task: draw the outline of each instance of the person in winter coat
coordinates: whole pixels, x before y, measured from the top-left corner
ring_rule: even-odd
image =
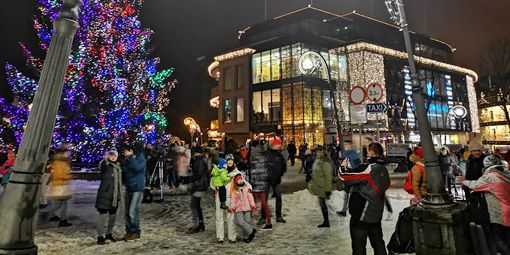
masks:
[[[372,143],[367,146],[368,164],[362,164],[352,171],[356,173],[339,173],[339,178],[343,180],[347,188],[355,188],[352,193],[349,202],[349,213],[351,214],[350,225],[350,230],[353,254],[366,254],[366,239],[369,238],[375,255],[385,255],[387,254],[383,238],[381,223],[384,207],[384,201],[385,193],[390,184],[390,180],[388,172],[384,164],[383,147],[378,143]]]
[[[451,154],[450,153],[449,149],[446,147],[442,147],[438,156],[438,159],[443,176],[443,178],[447,187],[449,193],[452,194],[451,190],[453,185],[455,193],[457,196],[458,194],[457,190],[455,186],[455,181],[454,170],[456,170],[458,166],[458,161],[456,156]]]
[[[9,181],[10,175],[14,166],[15,162],[16,155],[15,154],[12,150],[9,150],[7,154],[7,159],[2,165],[0,169],[0,175],[2,175],[2,178],[1,183],[4,190],[5,192],[5,189]]]
[[[228,209],[225,203],[226,201],[226,190],[225,185],[230,182],[230,178],[227,171],[226,166],[226,160],[222,158],[219,158],[219,160],[218,164],[213,164],[211,175],[211,186],[214,190],[218,192],[219,196],[220,206],[221,209]],[[233,155],[228,153],[228,156],[232,157],[231,161],[232,159],[233,161]]]
[[[270,141],[268,150],[263,153],[263,154],[266,159],[266,165],[269,176],[269,181],[275,197],[276,203],[276,221],[282,223],[286,222],[282,215],[282,192],[281,181],[283,176],[287,170],[287,165],[286,161],[280,152],[283,145],[281,138],[276,137]],[[263,210],[262,212],[263,217],[265,216]]]
[[[107,239],[113,242],[117,241],[113,237],[112,232],[115,224],[116,214],[118,207],[123,204],[122,181],[122,170],[118,160],[118,152],[114,149],[106,152],[105,157],[99,164],[100,176],[100,183],[97,194],[95,207],[99,213],[99,216],[96,223],[97,237],[97,244],[102,245]],[[105,231],[104,225],[108,217],[106,233]]]
[[[226,167],[230,180],[225,186],[226,192],[226,203],[230,208],[231,198],[235,190],[235,186],[234,177],[238,175],[242,175],[243,174],[239,171],[234,163],[233,156],[230,154],[226,155],[227,165]],[[215,191],[216,213],[216,236],[219,243],[222,243],[224,240],[224,216],[225,210],[220,208],[219,196],[219,192]],[[230,212],[227,209],[226,213],[226,217],[228,230],[228,238],[231,243],[236,243],[237,235],[234,222],[234,213]]]
[[[313,167],[312,177],[308,185],[308,189],[311,193],[319,198],[319,202],[324,220],[322,224],[317,226],[320,228],[326,227],[330,227],[328,209],[326,203],[326,199],[330,199],[332,188],[332,179],[333,165],[331,161],[324,150],[321,150],[317,152],[315,161]]]
[[[310,181],[312,177],[313,165],[314,161],[314,157],[311,149],[307,149],[304,153],[303,163],[303,167],[305,174],[305,181],[308,182]]]
[[[476,142],[470,142],[469,147],[469,152],[470,154],[466,162],[466,169],[465,180],[477,180],[482,176],[484,167],[483,162],[485,156],[482,152],[483,150],[483,146]],[[467,200],[473,203],[478,203],[482,199],[479,193],[470,194],[468,187],[463,187]]]
[[[253,196],[250,189],[250,185],[246,182],[242,175],[238,175],[234,177],[234,183],[235,185],[231,200],[231,206],[229,210],[231,213],[235,213],[235,224],[243,230],[244,237],[243,238],[244,242],[249,243],[253,240],[255,236],[256,230],[251,224],[251,212],[257,209]]]
[[[412,171],[412,181],[413,193],[414,197],[411,201],[411,204],[416,204],[420,202],[424,198],[427,193],[427,183],[423,156],[423,152],[421,148],[419,148],[410,156],[410,160],[415,163],[413,167],[410,171]]]
[[[288,144],[287,148],[288,154],[289,152],[289,157],[291,164],[291,166],[294,166],[295,164],[295,158],[297,153],[297,149],[294,141],[292,141]]]
[[[209,177],[209,165],[208,156],[209,154],[205,153],[203,147],[196,147],[194,150],[194,159],[192,167],[191,181],[191,185],[188,191],[191,195],[191,206],[193,221],[193,226],[188,232],[192,234],[200,232],[205,230],[204,220],[201,205],[201,199],[204,195],[208,188],[209,184],[208,175]]]
[[[482,192],[485,196],[487,204],[490,221],[490,235],[496,245],[498,252],[504,255],[510,255],[510,172],[501,165],[501,160],[495,155],[490,155],[484,158],[484,165],[486,168],[482,176],[476,180],[460,180],[461,184],[474,192]]]
[[[262,154],[260,145],[256,145],[255,140],[250,150],[250,167],[247,173],[248,181],[252,186],[252,194],[256,200],[260,201],[262,209],[264,210],[265,221],[266,225],[262,228],[265,230],[272,230],[271,215],[267,200],[267,194],[269,187],[269,174],[266,165],[266,158]],[[261,217],[258,224],[263,224],[264,220],[264,217]]]
[[[140,144],[136,143],[133,147],[129,147],[124,150],[124,154],[126,161],[122,167],[123,171],[125,190],[125,223],[126,233],[123,239],[127,241],[139,239],[141,234],[139,219],[139,213],[143,196],[146,180],[145,182],[146,164],[146,158],[143,147]]]
[[[72,198],[72,193],[70,185],[70,182],[72,178],[70,171],[70,161],[68,152],[61,150],[55,155],[55,159],[51,167],[52,168],[51,173],[50,194],[49,196],[53,201],[52,206],[53,206],[51,211],[54,213],[54,216],[50,218],[50,221],[59,221],[58,227],[67,227],[73,225],[67,221],[67,212],[68,200]]]

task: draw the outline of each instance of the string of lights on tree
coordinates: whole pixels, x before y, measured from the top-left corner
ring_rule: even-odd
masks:
[[[139,0],[84,0],[80,9],[79,28],[75,36],[71,53],[53,139],[53,146],[57,147],[71,143],[73,149],[83,162],[96,162],[105,150],[135,141],[141,141],[147,143],[155,143],[169,138],[163,134],[167,126],[165,110],[169,102],[168,95],[176,85],[176,81],[170,78],[175,69],[169,68],[158,71],[160,59],[154,56],[154,50],[150,46],[150,38],[154,31],[142,27],[138,17],[143,1]],[[42,68],[42,57],[35,56],[25,45],[20,43],[21,48],[26,58],[26,64],[33,69],[32,78],[22,72],[12,64],[6,63],[6,74],[8,83],[11,87],[14,101],[0,100],[0,135],[2,143],[13,143],[14,147],[19,145],[37,85],[38,76]],[[61,1],[51,0],[39,0],[38,14],[34,16],[34,26],[39,38],[39,45],[44,51],[48,50],[52,33],[52,21],[56,18],[61,7]]]

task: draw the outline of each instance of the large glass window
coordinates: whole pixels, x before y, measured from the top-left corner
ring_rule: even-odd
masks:
[[[271,115],[272,121],[280,121],[281,117],[281,110],[280,93],[280,89],[273,89],[272,92],[271,112]]]
[[[244,67],[241,65],[236,67],[237,83],[237,88],[242,88],[244,84]]]
[[[292,77],[292,66],[291,55],[290,46],[286,46],[281,48],[281,69],[282,73],[281,75],[283,79],[290,78]]]
[[[332,53],[312,47],[302,43],[296,43],[294,44],[253,54],[252,59],[252,80],[253,84],[301,76],[302,75],[299,69],[298,65],[301,54],[307,51],[312,50],[319,52],[323,56],[331,71],[331,78],[334,80],[341,80],[345,81],[347,78],[347,65],[345,56]],[[313,76],[318,78],[327,79],[327,75],[326,68],[322,68],[322,74],[316,73]]]
[[[239,122],[243,122],[244,120],[244,98],[237,98],[236,116],[236,121]]]
[[[270,51],[264,51],[266,52],[262,52],[261,64],[261,68],[262,76],[261,82],[267,82],[271,80],[271,76]]]
[[[253,98],[252,102],[253,108],[253,114],[254,122],[258,123],[261,122],[278,122],[281,118],[281,110],[280,89],[275,89],[271,90],[268,90],[253,92]]]
[[[280,59],[280,55],[279,48],[271,50],[271,80],[279,80],[280,78],[280,63],[281,63]]]
[[[229,67],[224,69],[224,85],[225,90],[232,90],[233,88],[233,82],[234,77],[233,68]]]
[[[261,53],[255,53],[252,57],[252,80],[255,85],[255,83],[259,83],[262,81],[261,64]]]
[[[224,121],[225,123],[232,122],[232,99],[228,99],[224,100]]]

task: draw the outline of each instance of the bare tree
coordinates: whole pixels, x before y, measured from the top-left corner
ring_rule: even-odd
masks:
[[[481,65],[482,75],[487,77],[487,87],[485,87],[483,92],[487,95],[488,101],[502,108],[503,112],[504,112],[507,124],[510,129],[510,115],[507,105],[510,105],[510,37],[501,37],[491,41],[483,48],[483,52]]]

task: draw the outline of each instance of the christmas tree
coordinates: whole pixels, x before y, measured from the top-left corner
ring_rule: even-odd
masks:
[[[164,132],[167,125],[165,110],[169,102],[168,94],[176,85],[175,80],[169,80],[174,69],[170,68],[158,71],[159,58],[153,56],[153,49],[149,44],[153,31],[142,27],[138,17],[143,1],[139,0],[84,0],[80,12],[80,27],[75,36],[71,53],[53,139],[53,144],[57,147],[71,142],[76,153],[81,156],[82,161],[91,162],[97,161],[106,149],[136,140],[148,143],[154,143],[165,138]],[[0,130],[3,142],[15,141],[15,146],[21,141],[23,130],[37,85],[37,81],[25,75],[7,62],[6,67],[7,80],[12,89],[14,100],[11,104],[4,99],[0,100]],[[60,0],[39,0],[39,14],[34,17],[34,27],[38,33],[40,47],[47,52],[52,34],[52,21],[56,18],[61,6]],[[35,57],[22,43],[21,48],[27,60],[27,65],[32,68],[36,77],[42,69],[42,58]]]

